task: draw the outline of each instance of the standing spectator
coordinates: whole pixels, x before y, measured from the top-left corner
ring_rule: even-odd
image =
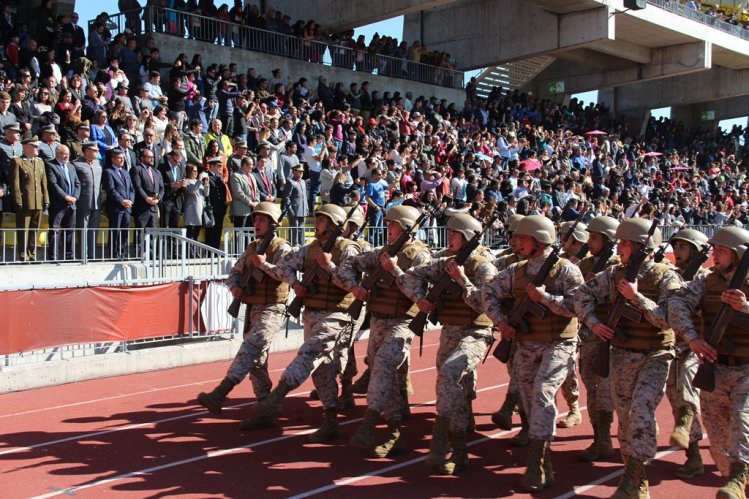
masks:
[[[49,236],[48,259],[55,261],[61,254],[58,247],[60,243],[59,238],[59,229],[76,229],[76,203],[81,191],[81,185],[74,166],[69,161],[69,149],[61,144],[56,150],[56,159],[46,163],[46,170],[48,187],[50,199],[49,212],[49,223],[50,227]],[[74,230],[63,230],[64,237],[63,241],[64,258],[71,261],[74,257]]]
[[[232,198],[231,211],[233,218],[234,227],[248,227],[251,223],[251,214],[252,210],[259,201],[258,190],[255,179],[252,174],[254,165],[254,161],[250,156],[245,156],[241,161],[241,167],[240,171],[231,174],[229,184]]]
[[[154,168],[154,153],[147,149],[142,149],[140,157],[140,162],[131,169],[130,173],[135,193],[135,199],[133,213],[136,228],[154,228],[158,227],[158,205],[160,201],[164,196],[165,191],[163,178],[160,172]]]
[[[217,142],[220,152],[227,157],[231,156],[233,150],[230,139],[227,135],[222,133],[223,127],[223,122],[219,119],[214,119],[210,125],[210,131],[204,135],[204,141],[208,144],[211,140],[215,140]]]
[[[179,151],[174,150],[165,156],[166,160],[161,168],[161,173],[163,178],[165,189],[161,213],[161,223],[162,227],[173,228],[179,227],[179,221],[182,214],[184,193],[187,183],[185,179],[185,171],[181,166],[182,155]]]
[[[304,167],[298,163],[292,167],[292,176],[286,183],[282,195],[282,199],[286,200],[288,225],[293,228],[290,235],[290,241],[293,246],[299,246],[304,244],[304,230],[305,220],[309,213],[306,191],[306,185],[302,178]]]
[[[105,27],[102,22],[96,22],[93,26],[89,33],[89,41],[87,51],[87,57],[89,60],[97,62],[100,68],[105,66],[106,62],[106,55],[108,40],[105,39],[103,34]]]
[[[112,149],[111,154],[112,167],[104,170],[102,177],[103,186],[107,195],[106,206],[109,227],[112,229],[110,233],[111,257],[117,259],[123,259],[127,256],[128,232],[130,225],[131,211],[135,198],[135,193],[131,179],[124,168],[124,153],[119,149]]]
[[[96,232],[100,224],[100,197],[102,181],[102,168],[98,160],[98,147],[96,142],[84,142],[82,146],[83,156],[73,163],[81,185],[81,194],[77,204],[77,217],[76,226],[85,230],[86,238],[81,239],[82,250],[81,254],[83,258],[94,257],[95,253]]]
[[[189,128],[183,135],[183,139],[185,147],[186,159],[188,163],[198,164],[202,164],[205,152],[206,146],[201,130],[202,126],[201,121],[197,119],[192,119]]]
[[[22,145],[20,141],[20,127],[17,123],[5,126],[5,137],[3,141],[0,141],[0,188],[3,192],[0,195],[0,221],[2,218],[2,210],[11,211],[12,206],[9,187],[8,189],[10,166],[11,160],[22,155],[23,151]]]
[[[161,170],[164,158],[163,149],[160,143],[156,142],[156,132],[151,128],[146,128],[143,133],[143,141],[135,144],[134,149],[135,153],[140,156],[142,150],[147,149],[151,151],[154,155],[154,163],[153,167],[159,170]],[[165,179],[165,185],[167,182]]]
[[[149,81],[144,84],[148,96],[154,109],[160,105],[166,105],[168,101],[168,97],[164,95],[160,85],[161,77],[160,73],[157,71],[150,71],[149,76]]]
[[[39,157],[46,163],[52,161],[56,158],[56,150],[60,144],[60,143],[55,140],[57,136],[56,126],[51,124],[41,127],[42,137],[39,147]]]
[[[274,202],[276,197],[276,187],[271,173],[269,175],[268,166],[269,162],[267,157],[261,157],[263,156],[257,158],[255,167],[252,172],[257,187],[258,199],[260,201]]]
[[[14,124],[18,122],[17,117],[10,108],[11,101],[11,97],[8,92],[2,91],[0,94],[0,128],[5,128],[5,126]]]
[[[79,17],[79,13],[73,12],[71,16],[71,22],[65,25],[63,29],[64,32],[68,32],[72,34],[72,41],[74,49],[70,52],[71,59],[76,59],[84,55],[84,49],[86,45],[86,36],[83,28],[78,25]]]
[[[227,165],[230,174],[241,170],[241,164],[242,160],[247,153],[248,148],[246,142],[242,140],[238,140],[235,144],[233,154],[228,158]]]
[[[378,168],[372,169],[372,180],[367,183],[365,199],[368,206],[367,213],[369,220],[369,235],[370,243],[376,247],[382,245],[383,227],[383,217],[387,198],[386,193],[388,186],[387,182],[382,179],[382,171]]]
[[[36,249],[37,231],[40,225],[42,210],[47,209],[49,202],[49,195],[47,185],[47,180],[44,163],[38,156],[39,143],[38,138],[35,136],[23,141],[23,152],[21,157],[12,158],[9,176],[9,183],[11,188],[16,216],[17,238],[21,261],[32,261],[36,259]]]
[[[207,172],[202,172],[198,179],[198,167],[193,164],[188,164],[186,168],[186,185],[184,197],[184,224],[187,230],[187,237],[195,241],[198,241],[202,224],[202,217],[205,206],[205,201],[209,194],[210,184],[209,176]]]
[[[209,177],[209,200],[213,210],[215,221],[214,227],[208,228],[206,230],[205,240],[207,245],[219,249],[227,207],[227,186],[222,174],[222,170],[223,166],[220,158],[215,157],[208,160],[209,169],[208,173]]]
[[[316,135],[311,138],[305,151],[304,160],[307,164],[308,168],[309,185],[308,200],[308,212],[313,212],[315,204],[315,197],[319,194],[321,166],[321,161],[327,156],[327,148],[324,147],[324,136],[320,135]]]

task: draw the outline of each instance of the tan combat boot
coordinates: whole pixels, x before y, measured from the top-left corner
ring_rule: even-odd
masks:
[[[445,462],[440,469],[440,473],[444,475],[454,475],[466,469],[467,469],[469,461],[467,447],[467,434],[463,431],[456,432],[451,432],[450,440],[453,450],[450,459]]]
[[[582,418],[578,403],[579,402],[575,401],[570,404],[569,413],[561,420],[557,422],[557,427],[562,428],[569,428],[578,425],[582,422]]]
[[[280,381],[276,388],[264,399],[253,406],[253,412],[251,416],[240,423],[240,429],[244,431],[271,428],[276,426],[276,418],[281,414],[282,408],[282,403],[285,396],[290,392],[292,388],[284,382]]]
[[[374,446],[374,436],[376,424],[380,415],[374,409],[367,409],[364,416],[364,419],[357,431],[350,439],[350,445],[356,447],[362,448],[370,451]]]
[[[353,394],[366,394],[368,388],[370,377],[371,372],[368,367],[366,370],[360,377],[357,381],[352,384],[351,390]]]
[[[493,423],[503,430],[512,430],[512,418],[519,401],[519,394],[508,392],[504,401],[501,407],[497,412],[493,413],[491,419]]]
[[[670,437],[670,445],[681,447],[683,449],[688,449],[691,426],[695,415],[691,407],[685,405],[679,408],[677,411],[675,426]]]
[[[405,442],[401,430],[401,422],[396,420],[390,420],[388,423],[388,436],[385,442],[378,446],[374,447],[371,452],[372,456],[380,458],[391,457],[406,451]]]
[[[526,470],[521,480],[521,484],[527,492],[538,492],[543,490],[545,483],[544,460],[546,453],[546,448],[549,442],[543,440],[531,439],[529,444],[528,459]]]
[[[403,401],[403,405],[401,413],[401,420],[406,421],[410,420],[411,416],[412,416],[410,408],[409,397],[408,391],[406,389],[402,389],[400,392]]]
[[[335,409],[324,410],[324,418],[321,427],[309,436],[309,441],[313,443],[321,443],[330,441],[340,437],[340,432]]]
[[[222,407],[228,395],[236,384],[227,377],[225,377],[218,386],[208,393],[202,392],[197,397],[200,404],[204,407],[211,413],[215,415],[220,415],[222,411]]]
[[[691,442],[686,452],[687,459],[684,464],[676,469],[675,474],[678,478],[685,479],[704,474],[704,467],[700,453],[699,442]]]
[[[521,409],[519,414],[521,419],[521,431],[509,440],[509,445],[513,447],[524,447],[529,445],[529,423],[525,412]]]
[[[644,462],[638,461],[630,456],[625,461],[625,467],[624,474],[620,483],[611,499],[633,499],[631,498],[644,499],[649,498],[648,483],[645,473],[645,466]]]
[[[716,499],[746,499],[745,491],[747,480],[748,469],[747,464],[739,462],[731,463],[730,474],[724,486],[719,489],[716,495]]]
[[[450,449],[449,434],[449,419],[441,416],[437,416],[433,427],[432,440],[431,440],[429,453],[426,459],[427,466],[437,468],[441,468],[447,461],[446,456]]]

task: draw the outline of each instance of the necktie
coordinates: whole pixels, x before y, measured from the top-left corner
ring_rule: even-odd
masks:
[[[251,194],[251,198],[254,202],[257,199],[256,194],[256,189],[251,175],[249,172],[246,174],[249,184],[250,184]]]
[[[268,193],[270,193],[270,189],[269,184],[265,173],[262,169],[260,172],[261,178],[262,179]]]
[[[131,167],[130,158],[128,151],[125,151],[124,158],[125,156],[125,162],[127,170],[129,171]]]
[[[118,171],[123,184],[124,185],[126,185],[125,174],[124,176],[123,170],[122,168],[118,168]]]
[[[65,175],[67,186],[67,193],[69,196],[72,195],[72,185],[68,169],[64,163],[60,163],[60,165]]]
[[[152,169],[149,167],[147,167],[146,170],[149,176],[151,183],[152,188],[156,189],[155,188],[155,185],[153,177]]]

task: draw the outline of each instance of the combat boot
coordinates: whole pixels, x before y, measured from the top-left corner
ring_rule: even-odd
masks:
[[[367,409],[364,416],[364,419],[357,431],[350,439],[350,445],[356,447],[365,449],[369,451],[374,447],[374,437],[375,429],[379,416],[379,415],[374,409]]]
[[[225,377],[218,386],[208,393],[202,392],[197,397],[200,404],[208,410],[211,414],[220,415],[222,411],[222,406],[225,401],[227,396],[236,384],[227,377]]]
[[[678,408],[676,417],[675,426],[670,437],[670,444],[684,449],[688,449],[691,426],[694,419],[694,412],[691,407],[685,405]]]
[[[554,483],[554,474],[552,465],[551,454],[551,447],[550,442],[547,442],[545,449],[543,464],[544,478],[544,488],[551,487]]]
[[[598,460],[600,437],[597,423],[593,423],[593,430],[594,434],[593,436],[593,440],[589,446],[583,451],[578,455],[578,460],[584,462],[593,462]]]
[[[529,445],[529,424],[527,416],[523,410],[521,409],[519,413],[521,421],[521,430],[513,437],[509,441],[509,445],[513,447],[524,447]]]
[[[450,446],[449,437],[449,419],[441,416],[437,416],[433,427],[432,438],[429,453],[426,459],[427,466],[440,469],[447,461],[446,456],[449,451]]]
[[[373,449],[371,453],[373,457],[383,458],[386,457],[392,457],[406,451],[404,439],[401,430],[401,422],[396,420],[390,420],[388,423],[388,436],[386,441]]]
[[[745,491],[747,480],[748,469],[747,464],[739,462],[732,462],[730,470],[730,474],[724,486],[719,489],[716,495],[716,498],[721,499],[746,499]]]
[[[569,428],[578,425],[582,422],[581,412],[580,411],[578,402],[576,400],[570,404],[569,413],[561,420],[557,422],[557,427],[562,428]]]
[[[493,413],[491,419],[493,423],[503,430],[512,430],[512,418],[519,401],[519,395],[516,393],[508,392],[504,401],[501,407],[497,412]]]
[[[314,390],[311,390],[309,396],[310,400],[319,400],[319,395],[316,389],[312,389]]]
[[[350,382],[344,382],[341,389],[341,393],[337,400],[336,405],[336,410],[340,411],[344,411],[355,407],[354,395],[352,390],[352,386]]]
[[[365,371],[353,385],[352,384],[351,390],[353,394],[366,394],[368,388],[370,377],[371,372],[368,367]]]
[[[527,492],[538,492],[543,490],[545,482],[544,469],[544,460],[546,452],[547,441],[542,440],[532,439],[529,444],[528,459],[526,470],[521,480],[521,484]]]
[[[450,459],[445,462],[439,470],[442,475],[454,475],[466,469],[467,469],[469,461],[467,447],[467,432],[459,431],[457,432],[451,432],[450,440],[453,450]]]
[[[631,457],[625,459],[625,467],[624,474],[620,483],[611,499],[629,499],[633,498],[644,499],[649,498],[648,486],[648,482],[645,476],[645,464]]]
[[[324,410],[324,418],[321,427],[309,436],[309,441],[313,443],[321,443],[330,441],[340,437],[340,432],[335,409]]]
[[[685,479],[704,474],[704,466],[701,458],[699,442],[691,442],[686,452],[687,459],[684,464],[676,469],[675,474],[679,479]]]
[[[613,412],[606,412],[600,411],[598,418],[599,446],[598,451],[598,460],[610,459],[614,452],[611,434],[611,427],[613,423]]]
[[[412,414],[411,415],[410,404],[408,398],[409,397],[408,393],[406,389],[402,389],[400,392],[402,397],[403,403],[401,414],[401,420],[406,421],[410,419]]]
[[[276,388],[271,391],[270,395],[258,403],[254,407],[254,413],[261,416],[272,417],[278,417],[282,411],[282,403],[285,396],[293,389],[283,381],[280,381]]]

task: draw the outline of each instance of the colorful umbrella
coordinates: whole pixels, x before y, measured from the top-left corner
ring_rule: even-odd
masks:
[[[648,157],[657,157],[662,155],[664,153],[658,152],[648,152],[643,155],[643,156]]]
[[[586,132],[586,135],[608,135],[607,132],[606,132],[599,130],[594,130]]]
[[[528,172],[536,170],[541,168],[542,164],[538,161],[536,160],[532,160],[528,159],[520,162],[519,165],[521,168]]]

